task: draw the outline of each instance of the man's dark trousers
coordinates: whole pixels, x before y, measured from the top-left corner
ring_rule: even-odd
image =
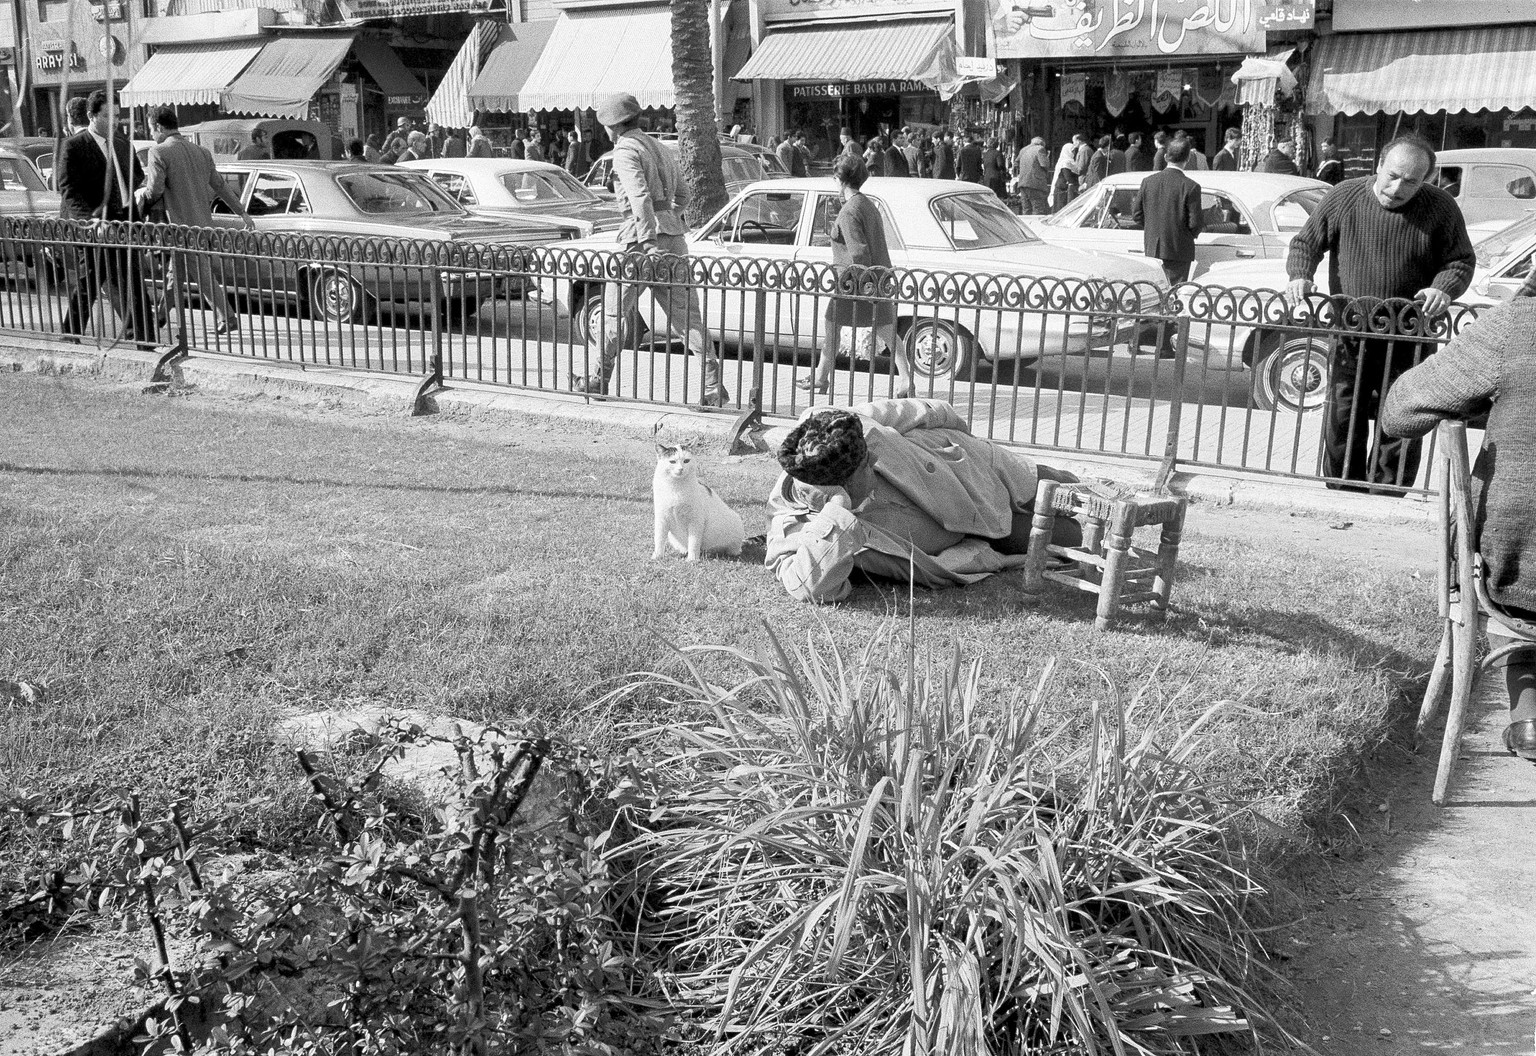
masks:
[[[110,287],[112,306],[124,317],[124,334],[125,339],[146,342],[154,340],[155,330],[150,323],[153,313],[142,271],[140,250],[117,246],[83,246],[76,251],[76,278],[63,328],[65,334],[78,335],[82,333],[103,285]]]
[[[1412,340],[1338,338],[1334,343],[1323,431],[1323,474],[1332,490],[1371,491],[1368,483],[1412,487],[1419,468],[1423,442],[1418,439],[1397,439],[1381,434],[1376,424],[1382,402],[1390,385],[1431,351]],[[1335,483],[1332,478],[1364,482],[1360,484]]]

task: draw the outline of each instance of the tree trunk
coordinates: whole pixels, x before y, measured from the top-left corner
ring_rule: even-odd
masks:
[[[691,226],[701,224],[726,204],[727,200],[717,125],[709,20],[709,0],[670,0],[673,83],[682,173],[690,193],[691,201],[684,220]]]

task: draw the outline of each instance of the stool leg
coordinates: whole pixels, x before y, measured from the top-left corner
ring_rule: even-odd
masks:
[[[1083,535],[1082,548],[1086,553],[1097,554],[1102,553],[1105,527],[1106,522],[1102,519],[1094,517],[1083,511]],[[1081,567],[1081,575],[1085,582],[1100,583],[1104,579],[1098,567],[1084,563]]]
[[[1153,589],[1157,597],[1152,603],[1153,608],[1167,614],[1182,535],[1185,508],[1180,506],[1173,518],[1162,526],[1158,552],[1157,569],[1154,579]]]
[[[1116,503],[1104,547],[1105,557],[1104,575],[1099,590],[1096,624],[1097,629],[1106,629],[1121,607],[1120,599],[1132,536],[1132,508],[1128,503]]]
[[[1055,512],[1053,502],[1059,484],[1055,481],[1039,480],[1035,499],[1025,563],[1025,592],[1038,593],[1043,589],[1043,572],[1048,556],[1048,547],[1054,531]]]

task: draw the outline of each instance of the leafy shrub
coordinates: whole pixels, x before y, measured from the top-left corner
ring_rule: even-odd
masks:
[[[666,758],[637,777],[654,807],[633,842],[612,852],[649,894],[681,1000],[707,1016],[721,1050],[740,1053],[969,1054],[1188,1052],[1207,1034],[1252,1041],[1264,1022],[1243,990],[1255,944],[1244,926],[1244,903],[1259,891],[1223,832],[1224,812],[1187,765],[1202,745],[1198,725],[1162,748],[1159,717],[1140,701],[1093,704],[1090,736],[1076,749],[1038,724],[1053,669],[1048,665],[1031,695],[990,710],[981,701],[979,662],[916,666],[886,635],[850,665],[831,647],[788,652],[776,641],[765,658],[717,647],[686,650],[691,673],[685,680],[656,675],[627,691],[667,697],[676,714],[700,716],[650,731]],[[704,672],[739,664],[747,673],[735,686],[717,685]]]

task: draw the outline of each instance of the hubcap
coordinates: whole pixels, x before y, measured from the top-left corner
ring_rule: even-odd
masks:
[[[1285,353],[1276,371],[1276,394],[1278,401],[1295,407],[1310,408],[1318,405],[1323,401],[1326,376],[1325,366],[1326,362],[1318,351],[1308,346],[1302,349]]]
[[[953,338],[950,333],[930,325],[924,325],[913,335],[912,352],[915,366],[926,373],[936,375],[949,373],[952,368],[954,360]]]

